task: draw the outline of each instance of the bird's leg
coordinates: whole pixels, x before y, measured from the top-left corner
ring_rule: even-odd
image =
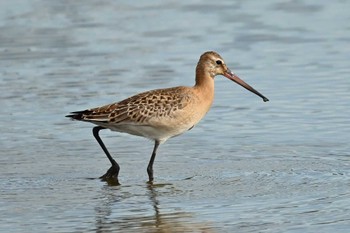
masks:
[[[152,153],[151,158],[147,167],[147,171],[149,178],[149,182],[152,182],[154,178],[153,175],[153,165],[158,147],[160,144],[160,142],[156,140],[155,143],[154,148]]]
[[[105,153],[112,165],[104,175],[99,178],[101,179],[108,182],[119,185],[118,178],[118,176],[120,168],[118,164],[112,157],[108,151],[106,147],[101,139],[99,135],[99,131],[106,128],[99,126],[97,126],[93,128],[93,134],[95,138]]]

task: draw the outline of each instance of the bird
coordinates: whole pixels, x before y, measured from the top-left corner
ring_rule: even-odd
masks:
[[[223,58],[216,51],[207,51],[201,55],[197,64],[195,72],[195,82],[194,86],[180,86],[162,89],[157,89],[143,92],[125,99],[121,101],[94,108],[87,109],[82,111],[75,111],[65,116],[74,120],[89,122],[95,125],[92,131],[95,138],[111,163],[111,167],[99,179],[109,182],[120,185],[118,178],[120,167],[116,160],[112,157],[99,135],[100,130],[107,129],[113,131],[125,133],[150,139],[154,142],[154,147],[147,168],[148,178],[148,182],[152,183],[154,179],[153,170],[153,166],[158,147],[169,139],[179,135],[193,128],[207,113],[212,105],[214,97],[214,78],[219,75],[223,76],[233,81],[253,93],[262,98],[264,102],[269,101],[266,97],[242,80],[228,68]]]

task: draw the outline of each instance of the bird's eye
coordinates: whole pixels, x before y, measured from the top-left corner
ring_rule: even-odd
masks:
[[[221,60],[217,60],[216,63],[216,64],[221,65],[222,63],[222,61]]]

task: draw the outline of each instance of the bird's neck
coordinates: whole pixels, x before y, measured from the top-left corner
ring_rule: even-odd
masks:
[[[195,90],[199,99],[203,101],[209,110],[214,98],[214,79],[215,78],[211,77],[210,73],[206,71],[203,69],[197,69],[196,72],[196,82],[194,86],[194,90]]]
[[[196,75],[195,82],[196,82],[194,87],[197,88],[205,88],[205,89],[209,88],[214,89],[214,77],[212,77],[210,73],[205,67],[200,67],[202,66],[198,65],[196,71]]]

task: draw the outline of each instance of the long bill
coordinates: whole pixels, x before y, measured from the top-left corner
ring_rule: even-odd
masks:
[[[232,73],[230,69],[227,69],[227,70],[224,75],[224,76],[240,85],[246,89],[259,96],[263,99],[264,102],[266,102],[270,100],[267,98],[252,87],[241,79],[236,75],[233,73]]]

